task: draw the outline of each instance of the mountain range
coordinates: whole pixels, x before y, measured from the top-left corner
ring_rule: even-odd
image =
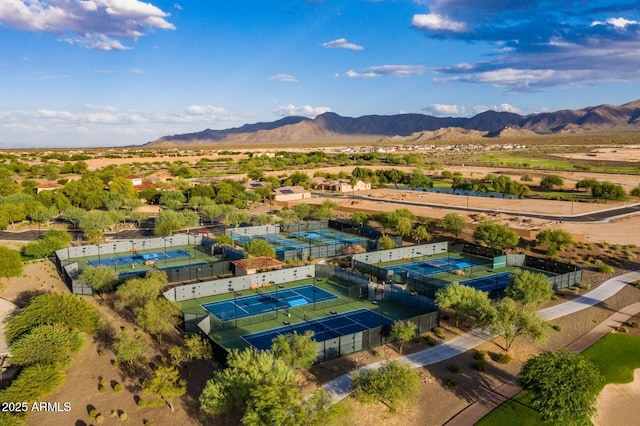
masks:
[[[420,114],[368,115],[355,118],[341,116],[330,111],[313,118],[292,116],[271,122],[261,122],[223,130],[207,129],[199,132],[165,136],[145,145],[150,146],[217,145],[268,145],[280,143],[307,143],[395,141],[399,142],[467,139],[485,137],[510,137],[598,131],[640,131],[640,100],[617,106],[607,104],[575,110],[565,110],[524,115],[508,112],[486,111],[469,118],[447,117],[437,117]]]

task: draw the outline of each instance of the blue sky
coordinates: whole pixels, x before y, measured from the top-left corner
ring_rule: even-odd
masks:
[[[488,109],[525,114],[603,104],[622,104],[640,98],[640,1],[534,0],[239,0],[173,1],[147,0],[1,0],[0,5],[0,148],[114,146],[145,143],[164,135],[225,128],[292,115],[315,116],[327,111],[353,117],[370,114],[424,113],[439,116],[471,116]]]

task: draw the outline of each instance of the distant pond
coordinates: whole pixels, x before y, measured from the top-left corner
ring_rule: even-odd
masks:
[[[517,199],[519,196],[505,194],[494,192],[479,192],[467,190],[454,190],[450,188],[418,188],[414,191],[420,191],[445,194],[480,197],[490,198],[511,199]],[[412,188],[405,186],[400,186],[396,189],[402,190],[412,190]],[[395,189],[393,186],[389,188]]]

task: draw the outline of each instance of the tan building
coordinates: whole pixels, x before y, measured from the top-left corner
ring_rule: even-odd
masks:
[[[332,180],[321,177],[316,177],[312,179],[312,184],[317,188],[326,191],[345,193],[367,190],[371,190],[371,184],[358,180],[353,186],[348,179],[342,179]]]
[[[35,187],[37,193],[39,193],[43,191],[60,189],[64,187],[63,186],[57,183],[53,182],[44,182]]]
[[[252,257],[230,262],[234,265],[234,275],[237,276],[249,275],[267,271],[282,269],[285,263],[273,258],[263,256],[261,257]]]
[[[306,199],[310,199],[311,195],[310,191],[300,186],[288,186],[274,189],[274,201],[293,201]]]

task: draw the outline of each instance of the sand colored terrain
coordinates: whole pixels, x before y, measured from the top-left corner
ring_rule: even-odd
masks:
[[[597,426],[614,425],[628,425],[637,424],[640,413],[640,407],[638,403],[640,400],[640,369],[636,369],[634,375],[634,379],[631,383],[623,384],[609,384],[604,387],[599,396],[597,402],[597,417],[592,419],[593,424]]]

